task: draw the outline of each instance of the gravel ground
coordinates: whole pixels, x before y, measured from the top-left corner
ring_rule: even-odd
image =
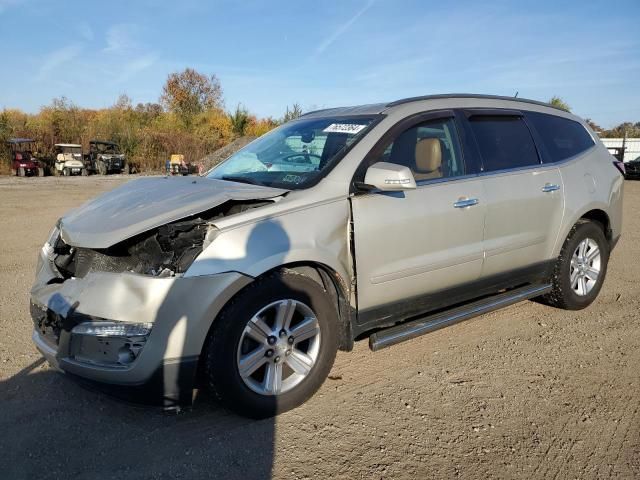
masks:
[[[359,342],[353,352],[339,354],[329,380],[308,403],[273,420],[250,421],[225,412],[205,398],[189,411],[178,415],[128,405],[84,389],[46,366],[32,344],[27,292],[32,281],[36,253],[57,217],[85,200],[128,179],[115,177],[0,179],[0,216],[2,220],[0,260],[0,409],[0,478],[331,478],[335,479],[382,478],[631,478],[640,476],[640,420],[639,415],[640,311],[640,219],[635,208],[640,202],[640,183],[626,182],[624,234],[611,259],[608,277],[598,300],[584,312],[565,312],[528,301],[376,353],[369,352],[366,342]]]

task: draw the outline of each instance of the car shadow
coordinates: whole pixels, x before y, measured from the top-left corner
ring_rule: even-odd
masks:
[[[26,478],[91,478],[190,478],[258,479],[271,478],[274,455],[275,435],[274,418],[256,421],[238,416],[223,409],[203,390],[198,391],[192,407],[178,412],[167,412],[161,408],[127,403],[91,389],[70,376],[53,370],[42,357],[0,384],[0,479]],[[247,240],[247,257],[255,249],[264,248],[265,239],[260,232],[268,229],[271,239],[280,234],[283,258],[289,248],[289,239],[279,222],[267,220],[256,225]],[[159,311],[175,312],[172,317],[162,319],[176,327],[183,319],[174,305],[164,305],[175,300],[170,291]],[[170,390],[183,380],[172,377],[164,390]],[[192,371],[184,372],[180,370],[177,375],[193,375]],[[168,349],[168,344],[159,344],[154,348]]]

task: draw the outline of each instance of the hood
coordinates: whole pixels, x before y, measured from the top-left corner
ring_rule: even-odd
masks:
[[[131,181],[86,203],[77,209],[70,212],[61,219],[60,227],[63,240],[69,245],[95,249],[106,248],[136,235],[168,223],[203,212],[229,201],[258,200],[277,197],[288,191],[284,190],[199,177],[149,177]]]

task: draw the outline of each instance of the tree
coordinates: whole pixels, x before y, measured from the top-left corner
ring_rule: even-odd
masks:
[[[603,131],[603,128],[601,127],[592,120],[593,119],[587,118],[585,121],[594,132],[598,133]]]
[[[294,103],[291,108],[290,110],[288,105],[286,108],[286,110],[282,120],[283,123],[299,118],[302,114],[303,113],[301,108],[299,104],[298,103]]]
[[[245,135],[245,131],[250,120],[250,115],[247,109],[240,104],[238,104],[234,113],[229,115],[232,125],[234,133],[240,136]]]
[[[559,97],[558,96],[554,96],[547,102],[551,105],[555,107],[559,108],[568,112],[570,112],[570,106]]]
[[[223,108],[222,88],[218,79],[214,74],[209,76],[199,73],[192,68],[187,68],[182,72],[171,73],[168,77],[163,89],[160,99],[161,104],[169,111],[181,118],[185,125],[189,128],[195,116],[207,110]]]

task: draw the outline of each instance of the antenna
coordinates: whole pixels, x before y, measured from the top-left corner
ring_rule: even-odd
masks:
[[[517,98],[519,93],[519,91],[516,91],[515,96],[514,94],[514,98]]]

